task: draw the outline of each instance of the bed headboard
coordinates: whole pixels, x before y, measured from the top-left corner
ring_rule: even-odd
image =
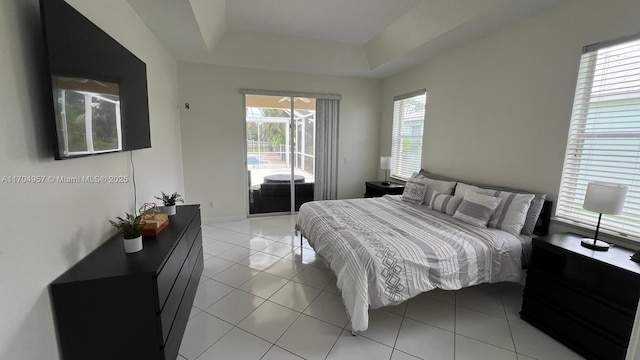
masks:
[[[533,232],[534,236],[535,235],[543,236],[548,234],[552,210],[553,202],[549,200],[545,200],[544,204]]]
[[[424,176],[437,180],[462,182],[479,187],[511,192],[531,194],[538,194],[538,193],[525,190],[514,189],[512,188],[500,186],[490,185],[457,179],[446,176],[431,173],[425,169],[421,169],[419,173]],[[544,204],[533,231],[533,234],[539,236],[548,235],[551,216],[552,212],[553,202],[549,200],[545,200]]]

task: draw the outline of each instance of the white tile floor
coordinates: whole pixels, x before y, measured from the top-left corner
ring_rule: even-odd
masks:
[[[325,267],[306,242],[302,251],[293,231],[295,216],[275,216],[235,221],[215,222],[202,225],[205,259],[203,275],[180,350],[179,359],[197,360],[216,359],[266,360],[311,359],[388,360],[431,359],[482,360],[581,359],[581,357],[519,318],[522,286],[510,283],[482,285],[457,291],[430,291],[397,306],[370,311],[369,329],[355,337],[351,336],[347,317],[332,272]]]

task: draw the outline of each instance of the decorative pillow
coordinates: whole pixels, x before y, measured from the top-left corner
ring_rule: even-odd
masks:
[[[531,194],[518,194],[504,191],[500,191],[489,189],[478,189],[476,192],[480,194],[501,198],[502,200],[489,221],[488,226],[503,230],[515,235],[519,235],[525,222],[530,205],[535,195]]]
[[[427,184],[427,190],[424,202],[426,204],[430,204],[432,200],[433,192],[436,191],[446,195],[450,195],[453,194],[454,189],[456,186],[456,182],[452,182],[432,179],[420,174],[416,174],[413,178],[419,182]]]
[[[451,195],[447,195],[434,190],[432,197],[429,207],[434,210],[445,213],[449,215],[453,215],[464,198]]]
[[[532,235],[544,205],[546,198],[546,194],[536,194],[530,205],[523,228],[522,227],[521,233],[525,235]]]
[[[437,192],[448,195],[452,195],[456,186],[457,182],[451,182],[431,179],[430,178],[431,182],[428,186],[426,195],[430,202],[433,196],[433,193],[437,191]]]
[[[414,180],[410,179],[405,183],[405,188],[402,195],[402,200],[408,202],[415,204],[420,205],[424,203],[425,194],[427,189],[427,185],[423,183],[412,181]]]
[[[454,218],[478,227],[486,227],[492,215],[501,202],[500,198],[480,194],[473,192],[467,191],[461,203],[458,207],[453,216]]]
[[[522,228],[521,233],[525,235],[532,235],[545,202],[547,194],[541,193],[535,193],[518,189],[490,185],[476,184],[477,186],[498,191],[504,191],[523,194],[534,194],[535,196],[531,203],[527,213],[525,222]],[[455,181],[455,179],[445,176],[430,173],[422,168],[418,174],[433,179],[449,181]],[[459,182],[456,188],[455,196],[463,196],[465,191],[467,190],[470,185]]]
[[[458,182],[455,189],[455,194],[453,195],[460,197],[464,197],[465,194],[470,191],[472,192],[476,192],[479,188],[476,186],[461,182]]]

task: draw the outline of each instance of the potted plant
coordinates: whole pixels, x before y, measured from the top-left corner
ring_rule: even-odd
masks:
[[[125,212],[127,218],[117,217],[117,222],[110,220],[111,225],[115,227],[122,236],[126,253],[135,253],[143,249],[142,240],[142,230],[144,226],[141,216],[135,216]]]
[[[181,195],[176,192],[170,195],[166,194],[162,191],[162,197],[159,197],[155,196],[156,199],[162,200],[165,208],[165,213],[170,216],[175,215],[176,213],[176,202],[179,202],[184,203],[184,201],[181,196]]]

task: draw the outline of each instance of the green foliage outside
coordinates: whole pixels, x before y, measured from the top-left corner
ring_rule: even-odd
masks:
[[[118,149],[118,143],[116,122],[116,104],[95,98],[92,98],[92,126],[93,146],[95,151]],[[87,151],[85,101],[85,94],[73,91],[67,91],[64,99],[65,103],[67,126],[67,139],[70,152],[82,152]]]
[[[260,140],[260,142],[268,142],[268,148],[265,148],[263,144],[260,144],[260,148],[255,144],[249,147],[248,151],[251,152],[261,151],[266,152],[278,150],[280,145],[286,144],[286,135],[287,127],[285,123],[279,122],[247,122],[246,126],[247,136],[247,140],[256,142]],[[281,109],[275,109],[261,108],[262,115],[266,118],[272,117],[277,118],[289,117],[289,115]]]
[[[92,110],[93,124],[92,128],[93,134],[93,140],[94,150],[98,151],[103,150],[110,150],[117,149],[118,143],[116,122],[116,104],[106,101],[93,98],[93,100],[95,105]]]
[[[69,151],[72,152],[87,151],[85,120],[85,101],[84,95],[76,92],[66,92],[65,104],[67,124],[67,131]]]

